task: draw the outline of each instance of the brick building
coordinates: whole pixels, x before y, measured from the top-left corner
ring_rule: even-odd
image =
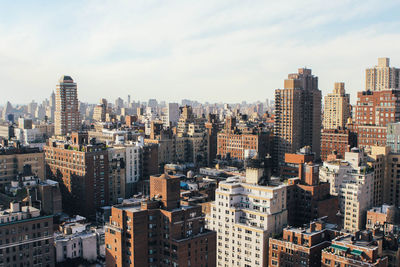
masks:
[[[204,229],[204,218],[201,211],[201,206],[180,206],[180,182],[179,177],[164,175],[150,177],[150,199],[138,201],[129,205],[122,204],[113,207],[109,223],[106,227],[106,266],[113,266],[167,266],[214,266],[216,260],[215,256],[216,236],[215,232]]]
[[[321,133],[321,160],[326,161],[329,155],[336,151],[337,158],[343,158],[346,152],[350,151],[350,149],[357,146],[357,134],[352,132],[347,129],[323,129]]]
[[[40,210],[33,207],[26,206],[22,206],[18,203],[11,202],[9,209],[4,210],[0,210],[0,266],[43,266],[50,267],[55,266],[54,252],[53,221],[52,215],[48,216],[40,216]]]
[[[216,159],[217,151],[217,139],[218,133],[220,130],[219,123],[216,114],[209,114],[208,116],[208,120],[205,124],[205,127],[207,131],[207,154],[208,156],[207,161],[207,165],[210,166],[212,165],[214,160]]]
[[[282,238],[269,238],[269,266],[302,266],[317,267],[321,266],[321,250],[329,246],[332,239],[341,234],[337,230],[337,226],[333,224],[329,224],[325,222],[325,218],[321,218],[310,223],[307,228],[302,228],[286,227],[283,231]]]
[[[304,163],[313,162],[314,160],[315,154],[311,151],[310,147],[303,147],[296,153],[286,153],[285,156],[285,163],[281,165],[280,172],[280,177],[287,178],[291,178],[298,177],[299,173],[303,173],[303,165]]]
[[[55,135],[65,135],[72,132],[79,130],[81,125],[80,121],[79,104],[77,92],[77,85],[70,76],[64,76],[59,79],[59,83],[57,84],[55,100],[56,100],[55,113]]]
[[[63,200],[63,209],[74,214],[78,212],[83,215],[89,217],[94,217],[97,208],[107,205],[109,202],[109,170],[108,153],[104,144],[97,143],[92,139],[89,143],[87,133],[80,132],[76,132],[71,135],[71,140],[66,140],[49,139],[48,144],[44,147],[46,164],[46,169],[48,177],[59,182]]]
[[[231,158],[241,160],[246,160],[246,151],[252,151],[256,154],[261,158],[263,158],[270,153],[272,141],[272,134],[268,131],[261,128],[254,128],[249,131],[243,131],[236,127],[236,118],[232,117],[226,118],[225,127],[222,131],[218,133],[217,138],[217,154],[222,158]]]
[[[376,145],[380,145],[382,146],[386,145],[387,137],[387,127],[389,123],[400,121],[400,91],[396,90],[385,90],[383,91],[366,91],[358,92],[357,98],[355,122],[355,126],[358,136],[358,146],[361,147]]]
[[[311,69],[301,68],[298,73],[290,74],[284,82],[284,89],[279,89],[275,90],[275,118],[274,125],[275,147],[275,162],[280,164],[284,162],[285,153],[294,153],[301,148],[309,145],[317,160],[320,156],[321,107],[321,92],[318,88],[318,77],[312,75]]]
[[[330,195],[330,187],[329,183],[319,181],[319,166],[312,163],[306,163],[299,170],[299,178],[292,178],[288,180],[288,192],[287,196],[288,210],[288,225],[299,226],[321,217],[327,216],[327,220],[332,223],[337,223],[337,213],[339,209],[338,204],[338,197]]]
[[[400,266],[400,246],[398,240],[400,239],[400,235],[399,210],[395,206],[383,205],[382,206],[371,208],[367,213],[367,221],[366,228],[373,231],[372,232],[375,239],[382,240],[382,256],[387,256],[388,260],[388,267],[395,267]]]
[[[19,146],[15,147],[11,147],[8,146],[0,148],[0,188],[4,188],[4,186],[10,184],[12,179],[19,173],[23,173],[24,166],[30,165],[33,174],[43,180],[45,179],[45,168],[44,153],[37,148],[21,147]]]

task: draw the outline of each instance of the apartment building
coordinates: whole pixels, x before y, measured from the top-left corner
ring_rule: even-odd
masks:
[[[317,267],[321,266],[321,250],[331,245],[330,241],[341,234],[337,229],[337,225],[326,223],[326,217],[323,217],[311,222],[305,227],[287,227],[283,230],[283,234],[281,238],[269,238],[269,266],[285,267],[288,266],[298,266]]]
[[[351,152],[346,152],[344,160],[336,160],[324,162],[322,167],[320,169],[320,180],[330,184],[330,194],[339,197],[339,206],[340,214],[343,218],[343,228],[350,231],[357,231],[365,228],[365,223],[367,210],[373,206],[374,178],[374,170],[367,164],[364,152],[354,147]]]
[[[325,162],[328,158],[328,156],[334,153],[338,158],[344,158],[345,152],[349,152],[352,147],[357,147],[357,134],[347,129],[342,129],[338,128],[336,129],[323,129],[321,133],[321,160]]]
[[[205,229],[205,221],[201,211],[201,206],[188,206],[180,205],[180,181],[179,177],[164,174],[150,177],[150,198],[138,200],[128,204],[123,204],[112,207],[110,219],[106,227],[105,241],[106,245],[106,266],[137,266],[144,267],[149,266],[153,267],[172,266],[215,266],[215,251],[216,237],[215,232]]]
[[[55,135],[65,135],[72,132],[80,130],[80,121],[79,104],[77,92],[77,85],[70,76],[64,76],[59,79],[59,83],[57,84],[55,100],[56,101],[55,112]]]
[[[355,129],[358,135],[358,146],[363,147],[375,145],[384,146],[386,145],[387,137],[387,128],[388,124],[400,121],[400,90],[386,90],[382,91],[366,91],[358,92],[357,97],[357,101],[355,109]]]
[[[335,82],[333,92],[326,95],[324,99],[324,104],[323,127],[325,129],[336,129],[341,128],[343,129],[346,125],[348,119],[351,116],[350,111],[350,95],[345,93],[345,84],[342,82]]]
[[[382,243],[374,239],[371,232],[367,231],[359,232],[359,231],[354,234],[347,234],[337,237],[332,240],[332,244],[328,248],[323,249],[321,259],[321,266],[324,267],[346,266],[353,267],[386,267],[388,264],[388,258],[381,255],[382,247]]]
[[[275,118],[274,127],[276,163],[283,163],[284,159],[285,153],[294,153],[304,146],[310,146],[313,153],[315,153],[315,158],[319,159],[320,155],[321,107],[321,92],[318,88],[318,77],[312,75],[311,69],[301,68],[294,74],[289,74],[284,83],[284,89],[279,89],[275,90]]]
[[[247,164],[246,173],[246,177],[232,177],[220,183],[215,193],[215,200],[210,207],[210,213],[207,217],[207,227],[217,232],[217,266],[243,266],[247,267],[254,266],[268,266],[268,238],[275,234],[279,234],[287,223],[286,192],[286,185],[269,181],[269,178],[260,161],[255,159]]]
[[[366,68],[366,78],[365,91],[379,91],[391,89],[400,89],[400,68],[390,67],[390,58],[378,58],[378,65],[371,68]]]
[[[60,186],[63,199],[63,209],[74,213],[78,212],[87,217],[94,217],[97,208],[108,205],[109,201],[109,165],[108,154],[105,144],[99,143],[92,139],[90,143],[86,132],[74,132],[69,139],[49,139],[47,144],[44,148],[46,164],[46,168],[48,177],[60,183]]]
[[[45,168],[44,153],[37,148],[24,147],[19,145],[15,146],[6,146],[0,148],[0,188],[4,189],[5,186],[10,184],[13,178],[18,174],[23,172],[24,166],[30,165],[32,174],[38,176],[39,178],[44,180],[46,178],[45,173]]]
[[[53,220],[52,215],[48,216],[40,216],[40,210],[30,206],[22,206],[17,202],[12,202],[9,209],[0,210],[0,266],[44,266],[48,267],[55,266],[53,239]]]

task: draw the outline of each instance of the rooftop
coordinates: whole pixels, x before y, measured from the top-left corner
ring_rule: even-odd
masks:
[[[394,209],[395,207],[390,205],[384,204],[382,206],[376,207],[371,208],[369,211],[377,213],[386,214],[387,214],[388,210],[390,209]]]
[[[73,80],[71,76],[63,75],[59,80],[60,83],[66,83],[64,82],[73,83]]]

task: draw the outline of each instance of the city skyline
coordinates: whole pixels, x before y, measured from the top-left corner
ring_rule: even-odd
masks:
[[[282,81],[288,73],[296,73],[297,68],[310,67],[319,78],[320,89],[324,95],[331,91],[335,82],[344,82],[354,104],[356,92],[365,89],[365,69],[377,65],[377,57],[390,57],[392,67],[400,66],[400,57],[394,44],[400,40],[399,21],[394,11],[400,6],[395,1],[387,2],[371,1],[361,4],[356,2],[322,3],[315,1],[304,3],[273,3],[207,2],[202,4],[170,2],[166,3],[146,2],[125,3],[121,2],[105,2],[101,4],[93,2],[80,3],[76,1],[61,4],[40,2],[35,4],[24,1],[17,3],[7,3],[0,13],[0,32],[4,41],[0,46],[2,88],[7,92],[19,92],[4,96],[3,106],[7,101],[20,104],[47,99],[61,75],[71,75],[78,84],[79,100],[96,104],[101,96],[113,101],[118,96],[125,98],[129,93],[134,101],[155,98],[169,102],[175,102],[180,99],[192,99],[201,102],[253,102],[258,100],[273,99],[274,89],[283,88]]]

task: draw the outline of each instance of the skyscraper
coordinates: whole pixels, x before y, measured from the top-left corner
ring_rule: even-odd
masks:
[[[400,69],[393,67],[389,67],[390,62],[390,58],[378,58],[378,65],[372,68],[366,69],[366,84],[365,91],[379,91],[393,89],[400,89]]]
[[[333,92],[325,96],[324,114],[323,121],[323,129],[331,129],[344,128],[350,115],[350,95],[345,93],[345,84],[342,82],[336,82],[334,88]]]
[[[70,76],[63,75],[60,79],[56,89],[56,98],[55,121],[55,135],[65,135],[74,131],[78,131],[80,127],[79,115],[77,91],[77,85]]]
[[[318,77],[312,75],[311,69],[301,68],[298,73],[290,74],[284,83],[284,89],[277,89],[275,92],[275,121],[274,130],[276,141],[275,153],[277,162],[283,163],[284,159],[285,153],[293,153],[305,146],[310,146],[315,155],[317,160],[320,156],[321,107],[321,92],[318,88]]]

